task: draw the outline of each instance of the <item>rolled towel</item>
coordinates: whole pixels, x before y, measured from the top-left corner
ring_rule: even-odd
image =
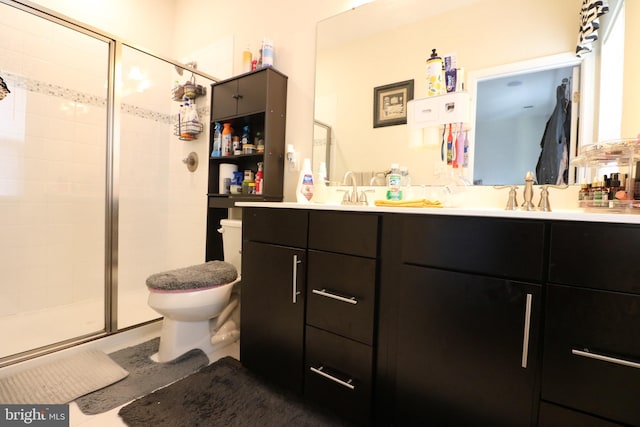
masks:
[[[401,200],[397,201],[393,200],[375,200],[375,206],[404,207],[435,207],[439,208],[443,206],[440,201],[433,201],[426,199],[416,199],[412,200]]]

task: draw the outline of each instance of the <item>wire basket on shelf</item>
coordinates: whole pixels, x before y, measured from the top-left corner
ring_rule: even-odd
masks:
[[[175,86],[172,90],[172,100],[180,102],[185,98],[194,99],[200,96],[204,96],[206,93],[206,87],[199,85],[195,83],[195,78],[196,77],[192,76],[191,80],[186,82],[182,85]]]
[[[203,130],[203,126],[201,123],[193,122],[179,122],[174,125],[174,135],[179,137],[177,138],[184,141],[196,140],[198,136]]]

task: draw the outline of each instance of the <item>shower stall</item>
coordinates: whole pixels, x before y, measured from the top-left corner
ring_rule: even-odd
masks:
[[[206,160],[193,172],[183,162],[192,151],[202,159],[208,159],[209,91],[205,90],[216,80],[192,67],[151,54],[91,28],[16,1],[0,0],[0,76],[8,89],[0,104],[0,343],[0,366],[144,324],[160,317],[147,306],[146,276],[160,271],[205,261],[207,168]],[[181,107],[180,98],[174,100],[174,89],[193,82],[201,90],[193,102],[203,128],[199,138],[180,138],[174,134]]]

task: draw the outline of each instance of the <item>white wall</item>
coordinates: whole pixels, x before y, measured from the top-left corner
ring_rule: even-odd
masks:
[[[175,58],[184,62],[196,60],[201,70],[219,78],[226,78],[241,73],[241,51],[249,44],[256,53],[263,37],[271,37],[275,46],[275,68],[288,76],[287,144],[294,144],[300,158],[311,157],[311,150],[315,70],[315,22],[349,9],[355,0],[325,0],[321,1],[275,0],[264,1],[252,0],[228,1],[224,0],[94,0],[79,2],[72,0],[35,0],[39,4],[147,48],[160,55]],[[298,172],[285,172],[285,200],[295,200],[295,182]],[[215,57],[216,52],[224,52],[225,56]],[[231,51],[231,58],[226,56]]]

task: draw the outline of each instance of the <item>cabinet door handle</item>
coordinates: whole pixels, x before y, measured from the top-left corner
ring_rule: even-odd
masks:
[[[298,265],[302,262],[299,260],[297,255],[293,255],[293,261],[292,282],[292,301],[295,305],[297,302],[297,295],[301,293],[297,290],[297,271]]]
[[[526,300],[524,329],[522,351],[522,357],[521,364],[522,368],[527,368],[528,360],[529,343],[530,335],[530,323],[531,319],[532,299],[533,295],[531,293],[527,293]]]
[[[594,353],[587,351],[572,349],[572,354],[579,356],[590,358],[611,363],[625,366],[640,369],[640,363],[634,362],[627,360],[606,356]]]
[[[354,305],[358,303],[358,302],[355,297],[351,297],[349,298],[345,297],[329,292],[327,292],[324,288],[321,290],[313,289],[312,292],[319,295]]]
[[[311,371],[315,373],[331,380],[351,390],[355,390],[355,386],[352,384],[353,380],[351,378],[346,381],[344,381],[336,377],[325,372],[324,371],[324,366],[320,366],[319,368],[311,367],[310,368]]]
[[[243,96],[239,94],[236,94],[232,95],[232,98],[236,100],[242,99],[243,97]]]

